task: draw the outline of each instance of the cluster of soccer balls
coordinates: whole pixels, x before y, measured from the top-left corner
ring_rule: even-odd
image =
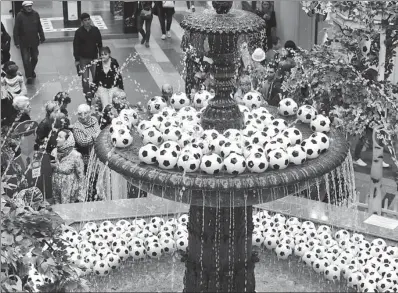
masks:
[[[387,246],[385,240],[378,238],[370,242],[365,239],[364,235],[356,233],[351,234],[345,230],[333,231],[331,227],[324,225],[317,226],[311,221],[301,221],[296,217],[287,218],[283,215],[277,213],[272,215],[266,211],[260,211],[253,216],[254,227],[252,242],[253,246],[264,247],[274,251],[279,259],[287,259],[293,255],[297,256],[308,266],[331,281],[339,281],[342,275],[347,282],[348,286],[360,292],[398,292],[398,247],[392,246]]]
[[[121,148],[125,148],[131,145],[133,142],[132,130],[135,127],[139,120],[139,116],[137,112],[133,109],[122,109],[118,117],[112,119],[111,125],[110,127],[111,141],[114,147]]]
[[[139,151],[139,160],[146,164],[156,164],[163,169],[173,169],[177,167],[182,172],[195,172],[199,170],[212,175],[225,171],[230,174],[241,174],[247,170],[254,173],[260,173],[265,171],[269,168],[277,170],[283,169],[291,165],[301,165],[308,159],[314,159],[328,150],[330,142],[326,133],[330,131],[330,120],[322,115],[318,115],[315,109],[310,106],[303,106],[297,109],[297,119],[304,123],[310,123],[315,132],[305,140],[300,130],[294,127],[289,127],[284,119],[274,117],[264,106],[251,110],[243,105],[238,105],[244,116],[244,126],[243,130],[229,129],[222,134],[214,130],[205,130],[200,126],[201,116],[205,107],[198,111],[193,107],[185,106],[178,111],[171,107],[151,107],[153,115],[149,120],[143,120],[136,127],[142,138],[143,145]],[[298,106],[292,99],[285,99],[280,102],[279,111],[283,116],[295,112],[289,108],[295,105],[294,109]]]
[[[186,213],[177,218],[169,218],[168,220],[158,217],[154,217],[147,221],[139,217],[131,222],[124,220],[120,220],[115,223],[109,221],[105,221],[99,224],[92,222],[87,222],[79,232],[68,226],[60,237],[67,245],[65,250],[68,257],[68,261],[74,266],[80,269],[83,274],[88,274],[92,273],[98,276],[106,276],[121,266],[126,260],[131,259],[136,261],[148,258],[157,259],[166,254],[173,254],[176,250],[186,251],[188,244],[188,233],[187,229],[188,217]],[[43,278],[38,277],[36,281],[43,281]]]

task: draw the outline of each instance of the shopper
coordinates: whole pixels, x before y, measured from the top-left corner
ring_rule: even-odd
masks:
[[[16,16],[14,28],[14,40],[16,47],[20,49],[26,78],[28,84],[32,84],[33,80],[36,76],[35,69],[38,62],[39,49],[38,51],[39,44],[44,42],[45,38],[39,15],[39,13],[32,9],[33,1],[24,1],[22,4],[22,9]]]
[[[155,6],[156,16],[157,14],[160,22],[160,23],[162,34],[161,39],[165,41],[166,37],[171,38],[171,34],[170,30],[172,22],[172,19],[175,12],[175,1],[155,1]]]
[[[97,89],[96,95],[100,99],[101,103],[98,110],[101,111],[107,105],[112,103],[112,96],[116,88],[124,90],[123,81],[117,60],[111,57],[111,51],[109,47],[101,47],[100,50],[100,55],[101,59],[97,62],[95,72],[94,83]]]
[[[83,91],[86,97],[88,103],[92,103],[91,102],[92,93],[90,91],[90,82],[89,71],[93,79],[95,75],[96,64],[95,63],[98,58],[99,50],[102,46],[102,37],[100,32],[98,28],[92,25],[91,19],[89,13],[82,13],[80,18],[82,22],[82,26],[76,30],[74,37],[73,46],[73,53],[75,60],[75,65],[78,69],[79,73],[82,77],[82,81]]]
[[[1,78],[1,85],[4,89],[6,91],[12,95],[14,97],[21,95],[23,96],[27,95],[27,89],[22,75],[19,71],[18,72],[19,68],[13,61],[9,61],[4,64],[3,69],[5,76]]]
[[[11,60],[10,50],[11,39],[10,35],[7,32],[2,22],[1,23],[1,65]]]
[[[140,34],[141,33],[142,37],[141,44],[145,44],[146,47],[149,48],[149,43],[151,31],[151,26],[153,18],[153,12],[152,14],[153,5],[153,1],[140,1],[138,5],[138,10],[137,21],[139,29]],[[145,25],[145,31],[144,28],[144,23]]]
[[[53,175],[52,179],[54,203],[57,204],[62,204],[78,202],[82,202],[85,200],[84,183],[84,165],[81,154],[74,149],[75,145],[74,137],[71,131],[67,130],[61,130],[58,132],[57,143],[57,148],[54,149],[52,153],[52,160],[51,165],[53,169]]]
[[[195,12],[195,7],[194,3],[196,2],[192,1],[186,1],[187,8],[187,12]]]

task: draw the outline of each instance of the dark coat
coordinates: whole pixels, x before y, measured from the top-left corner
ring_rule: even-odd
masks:
[[[94,79],[94,83],[95,83],[97,87],[102,86],[105,88],[109,89],[113,87],[117,87],[121,89],[124,89],[122,76],[121,75],[119,71],[119,65],[116,59],[112,58],[111,57],[111,62],[110,69],[107,74],[104,72],[103,67],[102,61],[99,61],[96,65],[96,70]]]
[[[79,61],[81,57],[82,58],[97,59],[99,50],[103,46],[102,41],[102,37],[100,32],[98,28],[94,26],[88,31],[82,26],[77,29],[74,36],[73,45],[73,53],[75,61]]]
[[[3,64],[8,61],[10,60],[10,50],[11,38],[10,36],[5,29],[5,28],[2,22],[1,23],[1,34],[2,32],[1,39],[1,64]]]
[[[35,10],[29,13],[24,10],[20,10],[22,11],[17,14],[15,21],[14,30],[14,41],[15,45],[18,45],[22,47],[35,47],[39,46],[39,43],[45,41],[45,38],[39,15]]]

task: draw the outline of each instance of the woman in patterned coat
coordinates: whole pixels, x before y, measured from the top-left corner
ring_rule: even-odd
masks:
[[[52,161],[53,175],[52,179],[54,204],[63,204],[68,203],[81,202],[85,200],[84,183],[84,165],[82,155],[74,149],[75,145],[75,141],[72,132],[66,129],[58,131],[57,144],[57,148],[52,151]]]

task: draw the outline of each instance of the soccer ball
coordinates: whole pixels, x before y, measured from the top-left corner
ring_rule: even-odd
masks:
[[[199,108],[206,107],[211,97],[209,92],[205,90],[202,90],[196,93],[195,94],[193,98],[193,103],[196,108]]]
[[[123,128],[130,128],[128,124],[125,120],[120,117],[117,117],[112,119],[111,124],[109,131],[112,135],[115,131],[116,133],[118,129]]]
[[[179,147],[184,147],[191,143],[193,138],[192,137],[191,135],[186,132],[182,132],[180,137],[177,142],[181,146]]]
[[[212,175],[217,174],[223,169],[224,165],[223,161],[220,156],[214,153],[212,154],[203,156],[202,159],[200,166],[201,170],[208,174]]]
[[[148,143],[140,148],[139,153],[139,157],[140,161],[145,163],[148,164],[155,164],[157,161],[157,155],[158,147],[155,145],[151,143]]]
[[[260,118],[260,117],[265,114],[267,114],[270,112],[264,107],[258,107],[260,108],[253,109],[251,112],[254,118],[262,120],[264,120]]]
[[[318,114],[315,119],[311,120],[310,125],[311,129],[315,132],[317,132],[326,133],[330,131],[330,128],[331,122],[329,118],[324,116],[325,115]]]
[[[186,153],[181,154],[177,162],[178,167],[181,172],[185,172],[189,173],[194,172],[198,170],[200,166],[200,158],[195,158],[193,154],[189,153],[186,152]]]
[[[178,110],[186,106],[189,106],[190,102],[190,101],[188,98],[185,93],[181,92],[177,93],[174,93],[171,98],[170,101],[171,106],[175,109]]]
[[[174,117],[178,114],[177,113],[174,108],[172,108],[168,106],[164,108],[159,112],[162,116],[167,117]]]
[[[318,141],[319,145],[320,145],[320,149],[321,153],[324,153],[329,149],[330,143],[329,137],[325,134],[320,132],[315,132],[309,137],[312,138],[313,138]]]
[[[246,159],[246,163],[249,170],[253,173],[261,173],[265,171],[268,167],[268,162],[266,156],[265,157],[264,153],[256,152],[252,152]]]
[[[310,247],[304,242],[303,242],[296,244],[294,251],[294,254],[299,257],[302,257],[305,253],[310,251]]]
[[[269,136],[267,132],[261,131],[256,131],[251,137],[250,143],[254,145],[264,146],[265,145],[270,141],[271,141],[272,137]]]
[[[290,128],[286,129],[282,132],[285,137],[289,139],[292,146],[297,145],[299,145],[302,141],[302,134],[300,130],[296,128]]]
[[[318,234],[325,233],[331,235],[332,232],[330,227],[326,225],[320,225],[317,230]]]
[[[138,132],[142,135],[143,131],[151,127],[155,127],[154,123],[148,120],[144,120],[142,121],[138,124],[137,128],[136,128]]]
[[[280,133],[280,132],[279,128],[273,125],[268,126],[264,127],[263,131],[267,133],[267,136],[272,138],[273,137],[274,137]]]
[[[236,129],[229,129],[225,131],[224,130],[223,136],[224,134],[224,137],[232,141],[239,142],[241,141],[242,137],[242,135],[240,131]]]
[[[279,103],[278,108],[279,115],[280,114],[284,116],[288,116],[295,115],[298,109],[298,105],[297,104],[293,99],[289,98],[284,98],[286,99],[282,99]]]
[[[377,282],[377,286],[378,292],[391,292],[389,291],[393,288],[394,284],[392,280],[385,278],[383,278]]]
[[[182,134],[181,129],[176,127],[169,127],[171,128],[166,128],[163,133],[163,140],[166,141],[172,141],[177,142],[180,138]]]
[[[261,247],[262,243],[264,242],[264,238],[260,229],[255,230],[257,229],[253,230],[252,241],[252,245],[257,247]]]
[[[298,108],[297,115],[298,120],[302,122],[303,123],[309,123],[314,119],[315,119],[318,114],[315,108],[309,105],[304,105]]]
[[[159,150],[177,151],[178,153],[181,152],[181,148],[180,146],[177,142],[173,141],[165,141],[159,148]]]
[[[324,270],[324,274],[327,279],[331,281],[339,281],[340,279],[341,272],[340,268],[336,265],[331,265]]]
[[[383,250],[385,249],[387,245],[385,241],[384,240],[380,238],[378,238],[374,239],[371,243],[371,246],[376,246],[382,248]]]
[[[180,126],[180,124],[176,118],[172,117],[168,117],[160,124],[159,129],[160,132],[164,133],[164,132],[167,128],[174,127],[179,128]]]
[[[135,260],[143,259],[146,258],[147,255],[146,250],[143,244],[136,244],[138,245],[134,245],[130,246],[129,253],[130,251],[130,256]]]
[[[157,128],[153,127],[149,127],[148,129],[143,130],[141,135],[143,142],[143,144],[146,144],[150,143],[156,145],[160,145],[163,141],[162,134]]]
[[[150,120],[154,127],[155,126],[158,130],[162,124],[167,119],[158,113],[156,114],[154,114]]]
[[[301,145],[305,150],[306,151],[307,159],[313,159],[317,158],[320,154],[320,146],[317,140],[309,138],[302,141]]]
[[[350,238],[350,233],[346,230],[342,229],[338,231],[337,231],[334,235],[335,240],[338,241],[345,239],[343,240],[349,240]]]
[[[243,154],[246,159],[253,153],[258,153],[265,154],[264,148],[259,145],[253,144],[248,144],[243,150]]]
[[[122,109],[118,117],[122,118],[130,127],[137,124],[139,117],[137,112],[133,109],[129,108],[130,109]]]
[[[93,269],[94,274],[95,274],[98,276],[106,276],[110,273],[110,269],[106,261],[105,260],[102,260],[98,261],[94,264]]]
[[[291,246],[287,244],[283,243],[281,243],[275,248],[275,252],[277,256],[278,259],[282,259],[285,260],[289,258],[289,256],[293,254],[293,250]]]
[[[144,229],[144,228],[146,225],[147,224],[145,220],[141,218],[137,218],[132,221],[132,226],[137,226],[142,229]],[[130,230],[131,232],[131,229]]]
[[[232,153],[242,154],[243,152],[241,147],[238,143],[230,141],[228,141],[221,147],[221,151],[220,153],[223,158],[225,158],[229,156]]]
[[[243,96],[242,101],[245,106],[250,109],[253,109],[258,108],[261,106],[263,99],[260,93],[256,91],[250,91]]]
[[[115,270],[116,269],[120,266],[121,262],[121,260],[119,256],[117,254],[111,253],[112,254],[108,254],[104,260],[108,265],[111,269]]]
[[[206,129],[208,130],[204,130],[201,136],[202,139],[207,140],[212,140],[216,139],[219,135],[219,132],[217,130],[213,129]]]
[[[150,258],[160,258],[163,253],[163,249],[160,243],[154,242],[151,243],[150,242],[146,248],[147,254]]]
[[[287,151],[289,158],[289,160],[290,164],[299,165],[305,163],[307,157],[305,149],[300,145],[294,145],[296,146],[289,147],[288,146]]]
[[[177,249],[182,251],[186,252],[188,245],[188,239],[187,235],[182,235],[184,236],[180,237],[176,240],[176,245]]]
[[[258,132],[258,128],[252,124],[248,124],[243,127],[242,132],[243,136],[247,137],[251,137],[257,130]]]
[[[281,133],[272,138],[272,141],[275,141],[281,144],[282,146],[283,144],[283,149],[287,149],[290,145],[291,147],[291,143],[290,139],[285,136]]]
[[[245,159],[242,154],[234,153],[230,153],[224,160],[224,167],[226,171],[230,174],[236,175],[240,174],[244,172],[246,168],[246,163]]]
[[[156,235],[158,234],[160,229],[160,225],[156,223],[149,223],[143,228],[146,230],[150,232],[151,234]],[[149,239],[148,237],[147,240]],[[156,237],[155,235],[154,237]]]
[[[241,113],[250,113],[250,109],[246,106],[244,105],[238,104],[239,109]]]
[[[167,254],[172,254],[176,249],[176,245],[174,239],[170,237],[165,237],[160,240],[160,244],[163,249],[163,251]]]
[[[174,168],[177,164],[178,158],[180,153],[176,150],[160,149],[157,152],[156,157],[159,167],[163,169],[169,170]]]
[[[272,125],[276,127],[279,131],[280,132],[288,128],[288,124],[287,123],[284,119],[281,119],[277,118],[279,119],[274,119],[272,123]]]
[[[167,103],[165,99],[164,98],[159,96],[155,96],[148,101],[147,105],[147,109],[151,114],[155,114],[160,112],[163,108],[167,107]]]
[[[271,150],[268,154],[268,162],[272,169],[277,170],[281,170],[286,168],[289,164],[289,155],[282,149],[273,149],[275,150]]]
[[[265,247],[270,250],[273,249],[274,249],[280,244],[280,240],[277,234],[265,234],[264,244]]]
[[[133,138],[130,133],[126,125],[125,127],[121,127],[114,131],[111,136],[111,140],[114,147],[121,148],[125,148],[129,146],[133,143]]]

